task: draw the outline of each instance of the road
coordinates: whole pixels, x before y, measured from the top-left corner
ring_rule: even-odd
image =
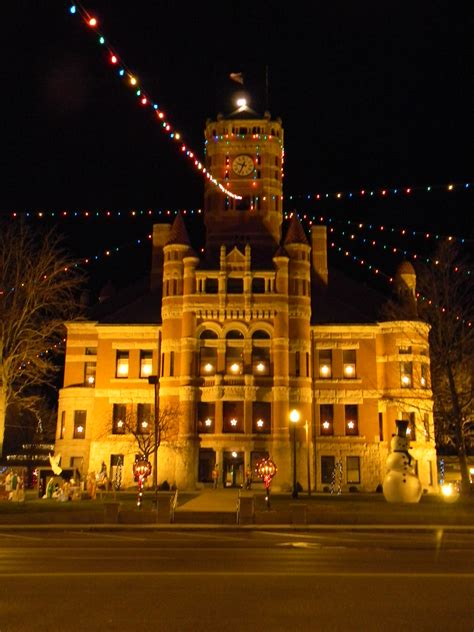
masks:
[[[223,630],[227,632],[330,631],[385,632],[442,630],[470,632],[474,629],[474,531],[454,531],[435,529],[420,531],[389,530],[296,532],[292,530],[264,531],[146,531],[141,529],[121,531],[71,529],[66,531],[0,531],[0,632],[89,632],[113,630],[128,631],[146,630],[172,632]]]

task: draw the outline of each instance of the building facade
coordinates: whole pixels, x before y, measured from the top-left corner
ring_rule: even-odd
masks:
[[[417,320],[382,320],[378,315],[379,297],[328,268],[325,226],[313,226],[307,236],[295,213],[283,232],[283,128],[280,120],[245,109],[205,124],[206,170],[238,198],[226,196],[207,180],[204,200],[205,246],[199,256],[194,252],[183,217],[178,214],[172,225],[154,225],[152,267],[147,289],[120,302],[119,296],[103,303],[89,321],[68,323],[64,386],[60,392],[56,452],[61,453],[63,466],[79,467],[83,474],[98,472],[104,461],[113,476],[117,463],[123,464],[123,485],[133,484],[132,466],[138,450],[135,436],[126,431],[128,417],[146,432],[157,402],[158,417],[165,410],[176,411],[158,450],[158,482],[167,481],[181,489],[194,489],[210,484],[217,464],[221,486],[242,486],[246,470],[264,456],[271,456],[278,469],[272,488],[290,490],[295,472],[300,487],[321,491],[330,489],[375,491],[383,482],[390,440],[399,418],[408,419],[413,453],[423,487],[428,493],[438,489],[430,382],[427,326]],[[401,294],[415,302],[415,273],[410,264],[401,264],[397,278]],[[289,421],[291,410],[298,410],[298,422]],[[156,385],[150,384],[149,376],[157,376]]]

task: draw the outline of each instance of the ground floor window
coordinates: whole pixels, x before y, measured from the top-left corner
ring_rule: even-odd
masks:
[[[212,472],[215,467],[216,463],[216,452],[212,449],[203,448],[199,450],[198,477],[198,482],[207,483],[213,483]]]
[[[346,462],[347,480],[347,484],[360,484],[360,457],[356,456],[347,456]]]
[[[329,484],[332,482],[335,465],[335,456],[321,456],[321,484]]]

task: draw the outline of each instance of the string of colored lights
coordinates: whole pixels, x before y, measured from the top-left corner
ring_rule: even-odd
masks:
[[[198,158],[196,152],[192,151],[182,140],[182,133],[176,130],[155,101],[145,90],[141,85],[136,75],[112,46],[99,28],[99,24],[97,18],[87,11],[80,2],[68,2],[69,13],[82,19],[85,24],[96,34],[99,45],[107,50],[109,62],[119,76],[134,92],[142,107],[151,108],[160,124],[161,129],[172,142],[179,143],[182,155],[186,157],[197,171],[223,193],[227,196],[238,200],[243,199],[239,195],[232,193],[227,187],[232,185],[228,182],[226,187],[213,177]]]
[[[288,200],[304,200],[321,201],[326,199],[335,200],[340,200],[377,197],[383,198],[387,198],[394,195],[398,196],[409,195],[422,192],[429,193],[436,191],[442,191],[451,192],[470,189],[474,183],[470,182],[463,182],[461,183],[453,183],[434,185],[412,186],[403,186],[391,188],[381,188],[375,187],[358,189],[353,191],[339,191],[295,194],[284,196]]]

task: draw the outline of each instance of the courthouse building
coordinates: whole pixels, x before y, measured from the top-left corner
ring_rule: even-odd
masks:
[[[64,384],[60,392],[55,450],[62,455],[62,467],[77,467],[84,474],[99,471],[104,461],[113,477],[117,463],[123,463],[122,484],[131,486],[137,445],[123,420],[132,418],[145,433],[155,409],[155,393],[158,410],[177,409],[172,430],[163,435],[158,454],[158,482],[167,481],[181,489],[196,489],[211,483],[213,469],[218,465],[220,486],[241,486],[247,469],[264,456],[270,456],[279,469],[272,484],[275,490],[291,490],[295,470],[301,488],[322,491],[341,486],[342,491],[375,491],[382,482],[396,418],[407,418],[417,470],[424,489],[431,493],[437,489],[436,459],[429,371],[428,327],[417,320],[383,320],[380,311],[382,301],[380,295],[328,268],[326,226],[313,226],[307,235],[295,213],[283,229],[282,190],[283,160],[283,130],[281,121],[245,109],[207,122],[205,130],[206,168],[216,180],[242,199],[228,197],[206,179],[203,213],[205,229],[205,244],[193,244],[183,218],[179,213],[171,224],[156,224],[153,228],[152,265],[146,290],[119,294],[101,301],[90,320],[68,323]],[[400,297],[415,304],[415,272],[408,262],[399,267],[396,286]],[[290,421],[290,411],[298,410],[299,422]],[[149,376],[157,376],[157,385],[149,384]]]

